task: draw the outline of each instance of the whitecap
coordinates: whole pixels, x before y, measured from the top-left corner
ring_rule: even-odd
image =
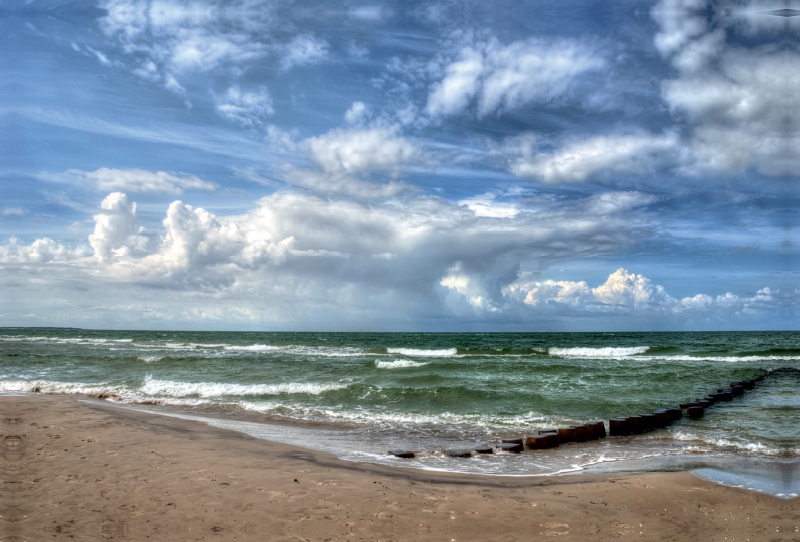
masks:
[[[641,356],[637,358],[646,361],[685,361],[694,362],[699,361],[722,362],[732,363],[743,362],[774,361],[800,361],[800,356],[700,356],[678,355],[672,356]]]
[[[242,384],[203,382],[196,383],[188,382],[159,380],[146,376],[139,391],[144,394],[155,397],[161,396],[176,397],[196,396],[203,397],[238,396],[253,396],[291,394],[305,394],[318,395],[327,391],[347,388],[349,384],[337,383],[291,383],[269,384]]]
[[[562,348],[552,347],[548,349],[548,354],[553,356],[577,358],[616,358],[633,356],[644,353],[649,350],[650,346],[639,346],[637,347],[606,347],[594,348],[584,347]]]
[[[155,362],[162,360],[164,356],[151,355],[149,356],[138,356],[138,360],[148,363]]]
[[[275,346],[260,344],[254,344],[247,346],[224,346],[225,350],[238,351],[250,351],[255,352],[272,351],[279,350],[282,348]]]
[[[414,357],[452,357],[457,355],[457,348],[441,349],[427,349],[429,350],[422,349],[400,348],[387,348],[387,353],[404,355]]]
[[[377,368],[388,369],[419,367],[424,366],[430,363],[419,362],[415,362],[410,360],[404,360],[384,361],[376,360],[375,364]]]

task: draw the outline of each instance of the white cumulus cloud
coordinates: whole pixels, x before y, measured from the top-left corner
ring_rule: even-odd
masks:
[[[114,257],[123,257],[133,255],[139,255],[147,251],[152,242],[153,238],[142,233],[144,232],[136,227],[136,204],[129,202],[126,194],[119,192],[110,193],[101,203],[101,212],[93,216],[95,223],[94,232],[89,235],[89,242],[97,258],[102,261],[106,261]]]
[[[535,38],[504,45],[494,38],[463,47],[456,58],[444,68],[443,78],[431,87],[427,104],[427,111],[431,116],[460,114],[474,105],[477,116],[482,117],[494,112],[511,111],[532,102],[546,103],[564,94],[574,79],[583,73],[601,68],[604,64],[603,60],[587,47],[575,41],[561,40],[546,42]]]
[[[693,162],[685,167],[689,173],[741,173],[752,169],[764,175],[782,176],[793,175],[800,166],[800,133],[791,127],[800,124],[800,110],[796,105],[796,97],[800,91],[800,52],[795,46],[775,47],[772,38],[768,44],[746,46],[728,36],[743,31],[750,40],[773,34],[780,25],[780,18],[757,14],[769,7],[758,1],[712,3],[704,0],[660,0],[651,13],[661,29],[655,36],[655,45],[664,57],[670,60],[678,72],[678,77],[664,83],[662,89],[665,100],[677,116],[685,115],[689,124]]]
[[[391,128],[375,127],[375,128],[344,130],[334,130],[318,137],[313,137],[304,141],[313,160],[328,173],[366,174],[375,171],[385,171],[397,176],[400,169],[421,159],[422,153],[420,145],[409,139],[398,134],[396,129]]]
[[[655,284],[648,278],[640,274],[631,273],[621,268],[610,275],[605,283],[593,288],[584,281],[528,281],[523,277],[504,289],[508,296],[523,300],[526,305],[538,308],[561,306],[578,312],[640,315],[645,317],[657,314],[671,316],[682,314],[738,316],[755,316],[777,308],[774,292],[767,286],[749,297],[741,297],[729,292],[715,297],[704,294],[679,299],[669,296],[663,286]]]
[[[332,130],[322,135],[303,140],[298,143],[291,141],[283,144],[304,151],[313,166],[309,168],[289,167],[285,171],[286,182],[322,193],[338,193],[360,198],[370,199],[391,197],[412,189],[398,179],[409,167],[426,165],[432,161],[419,142],[401,135],[397,126],[373,126]],[[381,178],[389,182],[374,182],[374,176]]]

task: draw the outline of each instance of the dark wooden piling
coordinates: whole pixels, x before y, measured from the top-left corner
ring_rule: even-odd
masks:
[[[630,424],[628,418],[613,418],[609,420],[609,430],[610,436],[627,436],[631,434]]]
[[[415,458],[416,456],[415,452],[403,450],[391,450],[387,453],[396,457],[401,458]]]
[[[687,416],[694,419],[703,417],[705,409],[701,406],[692,406],[687,409]]]
[[[446,456],[456,458],[469,458],[473,456],[471,450],[448,449],[444,452]]]
[[[640,417],[642,418],[645,432],[656,428],[655,421],[655,414],[641,414]]]
[[[572,442],[576,440],[576,426],[569,426],[565,427],[558,428],[557,432],[561,444]]]
[[[588,431],[584,425],[575,426],[576,431],[575,434],[575,441],[580,443],[581,442],[586,442],[589,438]]]
[[[606,438],[607,434],[604,422],[599,420],[595,420],[587,423],[586,425],[590,430],[594,436],[595,439]]]
[[[733,397],[732,390],[728,389],[719,389],[716,395],[718,401],[731,401]]]
[[[661,428],[667,427],[671,422],[670,418],[666,410],[667,409],[658,409],[653,412],[653,414],[655,417],[655,421],[656,427]]]
[[[636,415],[634,416],[630,416],[627,418],[629,425],[631,435],[632,434],[637,434],[641,433],[645,431],[644,426],[644,422],[641,418],[641,416]]]

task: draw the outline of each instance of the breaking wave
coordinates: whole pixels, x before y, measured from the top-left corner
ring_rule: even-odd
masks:
[[[562,348],[551,347],[547,350],[549,355],[561,357],[584,358],[616,358],[633,356],[647,352],[651,348],[648,346],[640,346],[638,347],[610,347],[592,348],[584,347]]]
[[[457,348],[439,349],[431,349],[427,350],[423,349],[399,348],[387,348],[387,354],[398,354],[413,357],[452,357],[457,355]]]
[[[155,397],[178,397],[197,396],[205,398],[227,396],[254,396],[292,394],[306,394],[317,395],[329,391],[347,388],[349,384],[337,383],[292,383],[270,384],[254,384],[250,385],[222,383],[211,383],[205,382],[195,383],[175,381],[157,380],[147,376],[144,381],[142,386],[138,391],[144,394]]]
[[[419,362],[415,362],[410,360],[406,360],[384,361],[376,360],[375,364],[377,368],[388,369],[419,367],[424,366],[430,363]]]

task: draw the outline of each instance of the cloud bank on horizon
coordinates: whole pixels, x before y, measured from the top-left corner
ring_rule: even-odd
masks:
[[[762,13],[776,7],[763,0],[664,0],[635,4],[586,1],[564,5],[533,1],[494,6],[450,1],[393,3],[148,0],[102,0],[90,10],[82,2],[10,3],[3,11],[2,78],[0,116],[4,136],[0,212],[0,325],[229,329],[436,330],[795,329],[800,296],[794,246],[798,222],[797,172],[800,168],[800,51],[796,44],[800,21]]]

